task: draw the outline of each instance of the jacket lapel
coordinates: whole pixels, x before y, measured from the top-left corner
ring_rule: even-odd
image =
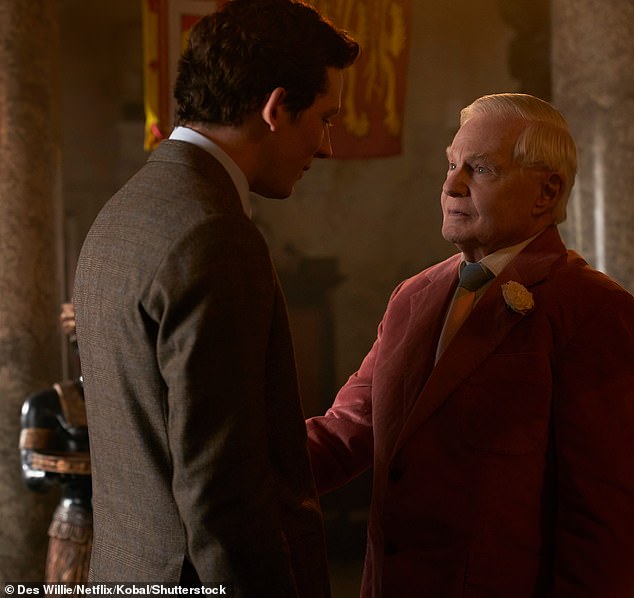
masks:
[[[434,366],[434,360],[437,342],[443,325],[444,317],[458,282],[458,267],[461,257],[459,253],[447,260],[438,268],[434,269],[428,273],[429,282],[426,286],[410,298],[410,323],[405,335],[404,385],[405,397],[404,413],[408,413],[413,405]]]
[[[436,411],[459,384],[469,377],[488,357],[516,325],[525,318],[530,318],[532,312],[525,315],[512,311],[504,301],[501,288],[504,283],[512,280],[521,284],[530,290],[546,278],[555,260],[566,256],[566,251],[554,226],[537,238],[518,255],[491,284],[434,367],[433,362],[437,343],[448,302],[455,285],[449,285],[449,291],[446,301],[439,301],[439,294],[431,297],[420,294],[416,301],[427,300],[438,305],[421,309],[420,318],[437,318],[435,330],[418,350],[424,350],[425,371],[423,376],[417,377],[411,371],[408,377],[410,384],[406,384],[406,391],[416,389],[412,381],[417,381],[422,389],[415,397],[414,404],[396,443],[395,450],[399,449],[408,437]],[[431,333],[432,323],[427,322],[419,327]],[[415,354],[416,350],[413,346],[408,349]],[[418,336],[410,341],[416,343]],[[456,261],[453,270],[458,266]],[[429,369],[430,358],[432,365]]]

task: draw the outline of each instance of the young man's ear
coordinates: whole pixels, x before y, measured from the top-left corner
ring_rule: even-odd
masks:
[[[280,114],[280,109],[284,109],[282,103],[286,95],[285,89],[281,87],[277,87],[271,92],[261,111],[262,118],[271,131],[275,131],[278,125]]]
[[[552,210],[557,204],[563,192],[564,184],[562,177],[557,173],[552,173],[543,181],[542,185],[541,192],[535,204],[534,214],[539,215]]]

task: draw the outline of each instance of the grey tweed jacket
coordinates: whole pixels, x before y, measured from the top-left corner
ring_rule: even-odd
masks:
[[[228,174],[212,156],[189,143],[171,140],[163,141],[144,166],[102,209],[86,238],[77,266],[74,295],[79,349],[82,362],[93,472],[94,541],[90,577],[94,581],[179,582],[186,559],[193,565],[201,581],[230,584],[236,596],[325,596],[329,594],[321,515],[308,460],[304,420],[298,394],[293,350],[283,296],[264,239],[242,209],[237,192]]]

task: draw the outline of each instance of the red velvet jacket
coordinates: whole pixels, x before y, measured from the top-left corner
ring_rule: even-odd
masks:
[[[457,283],[458,254],[402,283],[391,297],[375,343],[359,369],[342,389],[327,414],[307,421],[313,467],[320,493],[338,486],[373,465],[374,481],[362,595],[380,597],[496,596],[514,598],[538,596],[591,596],[632,598],[634,590],[634,297],[604,275],[591,269],[580,256],[565,249],[555,227],[536,238],[495,279],[434,367],[435,351],[444,315]],[[535,308],[524,316],[507,308],[500,287],[510,279],[522,284],[534,295]]]

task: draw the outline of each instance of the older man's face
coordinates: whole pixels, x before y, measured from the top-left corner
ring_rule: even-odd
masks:
[[[536,170],[518,168],[513,162],[513,151],[516,140],[524,125],[521,121],[486,115],[475,115],[461,127],[447,151],[448,170],[441,196],[443,216],[442,234],[445,239],[455,244],[470,261],[476,261],[497,250],[524,241],[545,228],[542,220],[535,217],[533,208],[541,195],[544,175]]]

